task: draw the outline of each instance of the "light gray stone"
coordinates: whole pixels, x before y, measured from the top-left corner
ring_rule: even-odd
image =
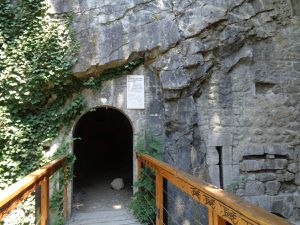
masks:
[[[164,90],[180,90],[187,87],[190,83],[192,80],[192,79],[187,73],[183,73],[185,72],[180,70],[173,71],[175,70],[165,70],[160,73],[160,79]]]
[[[226,59],[224,63],[225,71],[228,72],[231,70],[232,70],[233,67],[242,62],[249,62],[252,60],[253,56],[253,50],[248,46],[246,46],[242,48],[236,53],[231,57]]]
[[[233,163],[233,155],[232,146],[226,146],[222,147],[222,164],[225,165],[232,165]]]
[[[297,172],[295,176],[295,184],[299,186],[300,184],[300,172]]]
[[[263,195],[265,192],[265,188],[263,183],[258,181],[250,181],[246,183],[245,191],[245,195],[248,196],[252,196]]]
[[[281,155],[287,155],[288,153],[288,147],[284,145],[270,145],[265,147],[265,152],[266,154]]]
[[[284,175],[284,180],[288,182],[294,180],[295,176],[293,173],[286,172]]]
[[[295,196],[295,207],[300,208],[300,196]]]
[[[220,187],[220,179],[219,166],[215,165],[216,166],[209,166],[208,168],[209,176],[211,184],[216,185],[214,186]]]
[[[113,189],[118,191],[124,188],[124,182],[122,178],[116,178],[111,182],[111,186]]]
[[[216,149],[217,148],[211,147],[209,147],[207,151],[207,155],[206,160],[207,165],[217,165],[219,162],[219,155]]]
[[[46,0],[52,3],[49,12],[55,17],[70,11],[76,12],[73,25],[80,43],[78,62],[73,69],[77,76],[84,77],[90,74],[100,74],[105,69],[117,67],[138,57],[145,57],[145,63],[134,71],[133,74],[145,74],[146,82],[146,111],[126,110],[126,79],[119,83],[118,78],[104,83],[100,91],[83,90],[89,108],[105,105],[116,107],[130,115],[136,134],[142,129],[153,126],[165,136],[163,152],[165,161],[187,172],[195,171],[207,167],[207,171],[203,172],[218,187],[220,178],[217,154],[210,155],[209,148],[222,147],[223,153],[224,185],[240,174],[239,167],[249,173],[246,191],[240,187],[239,193],[261,194],[250,198],[257,203],[271,211],[272,203],[281,199],[263,193],[263,182],[267,182],[270,187],[275,184],[275,174],[282,183],[278,196],[296,195],[296,190],[300,190],[299,166],[295,165],[300,154],[298,129],[300,100],[298,91],[300,82],[299,73],[300,34],[298,21],[291,17],[292,11],[287,1],[277,0],[246,1],[242,0],[201,0],[197,1],[161,0],[117,0],[113,1],[77,0]],[[291,216],[290,211],[294,206],[292,202],[283,197],[284,205],[277,204],[278,211]],[[295,179],[291,180],[292,174],[285,175],[287,169],[289,173],[295,174]],[[264,85],[258,91],[257,83],[272,85]],[[295,184],[287,187],[286,182]],[[266,192],[274,194],[270,188]],[[251,184],[254,188],[255,193],[250,188]],[[151,70],[146,73],[145,67]]]
[[[209,137],[208,143],[207,146],[232,146],[232,143],[233,139],[232,134],[227,133],[212,133]]]
[[[282,183],[280,190],[280,192],[285,194],[294,193],[296,191],[297,187],[297,186],[291,183]]]
[[[266,187],[266,194],[269,195],[277,195],[279,191],[281,184],[280,182],[276,181],[268,181],[268,183],[267,181],[265,185]]]
[[[256,174],[256,179],[263,182],[275,180],[276,178],[276,174],[272,173],[260,173]]]
[[[244,171],[251,171],[268,170],[273,170],[284,169],[287,167],[288,163],[286,159],[260,159],[256,160],[244,160],[241,164],[241,169]]]
[[[287,170],[292,173],[297,173],[299,170],[299,164],[297,163],[290,163],[288,166]]]
[[[244,147],[243,150],[243,156],[259,155],[264,155],[265,153],[264,147],[262,146],[248,145]]]
[[[178,19],[179,25],[180,30],[181,30],[186,38],[189,37],[193,36],[199,33],[209,26],[210,25],[219,21],[225,18],[226,12],[227,11],[223,8],[216,6],[216,2],[211,2],[207,1],[203,5],[203,2],[197,2],[197,0],[193,6],[193,7],[184,8],[184,7],[179,4],[175,0],[175,7],[176,11],[185,13],[183,15],[183,16]]]
[[[278,213],[276,214],[282,215],[287,218],[289,218],[291,215],[293,211],[293,204],[289,202],[288,202],[285,200],[278,200],[273,202],[272,207],[271,209],[273,213]]]

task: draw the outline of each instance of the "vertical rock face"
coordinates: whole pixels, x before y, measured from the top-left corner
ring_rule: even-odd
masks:
[[[297,0],[189,0],[185,1],[173,0],[105,0],[101,1],[85,0],[49,0],[49,14],[59,14],[75,11],[74,27],[81,44],[78,63],[74,69],[75,76],[89,76],[125,63],[138,56],[146,58],[144,67],[153,74],[148,79],[158,79],[160,84],[151,87],[151,93],[162,92],[162,98],[153,111],[165,114],[157,122],[161,123],[165,132],[165,160],[175,166],[225,189],[230,189],[232,184],[240,183],[235,191],[244,198],[292,220],[300,221],[300,208],[296,200],[299,196],[300,188],[300,139],[299,135],[300,123],[300,25],[299,16],[300,6]],[[150,113],[145,116],[154,115]]]

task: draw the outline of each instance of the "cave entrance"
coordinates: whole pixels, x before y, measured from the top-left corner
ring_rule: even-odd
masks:
[[[97,209],[104,210],[120,209],[126,207],[132,195],[133,163],[133,130],[129,119],[117,109],[109,107],[100,107],[92,110],[81,117],[74,130],[74,152],[76,159],[74,166],[73,193],[73,209],[88,211]],[[114,178],[122,178],[125,186],[122,190],[118,191],[111,189],[110,184]]]

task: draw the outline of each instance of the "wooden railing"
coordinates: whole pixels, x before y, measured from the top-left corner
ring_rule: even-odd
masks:
[[[65,174],[66,172],[66,166],[67,158],[63,157],[53,161],[25,177],[16,183],[12,185],[6,189],[0,192],[0,221],[8,214],[14,209],[34,191],[35,191],[37,187],[41,186],[41,225],[46,225],[49,213],[49,177],[59,169],[63,167],[65,168]],[[67,205],[67,187],[65,184],[64,189],[64,216],[66,217],[68,216]]]
[[[223,190],[202,181],[165,163],[145,154],[137,154],[138,164],[138,173],[140,177],[142,166],[150,167],[156,172],[156,206],[157,210],[156,225],[164,225],[164,209],[163,200],[164,196],[163,179],[165,179],[190,196],[199,203],[207,207],[209,211],[209,225],[224,225],[228,224],[237,225],[286,225],[291,224],[286,220],[266,211],[266,210],[244,201],[232,194],[228,193]]]

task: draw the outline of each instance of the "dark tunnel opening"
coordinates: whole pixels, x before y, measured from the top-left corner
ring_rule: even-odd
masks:
[[[73,184],[75,193],[83,188],[88,188],[96,183],[106,181],[105,185],[109,185],[114,178],[123,178],[126,187],[128,188],[132,186],[133,171],[133,132],[131,124],[125,115],[116,109],[107,107],[95,109],[83,115],[77,124],[74,131],[74,152],[76,159],[74,166],[74,179]]]

